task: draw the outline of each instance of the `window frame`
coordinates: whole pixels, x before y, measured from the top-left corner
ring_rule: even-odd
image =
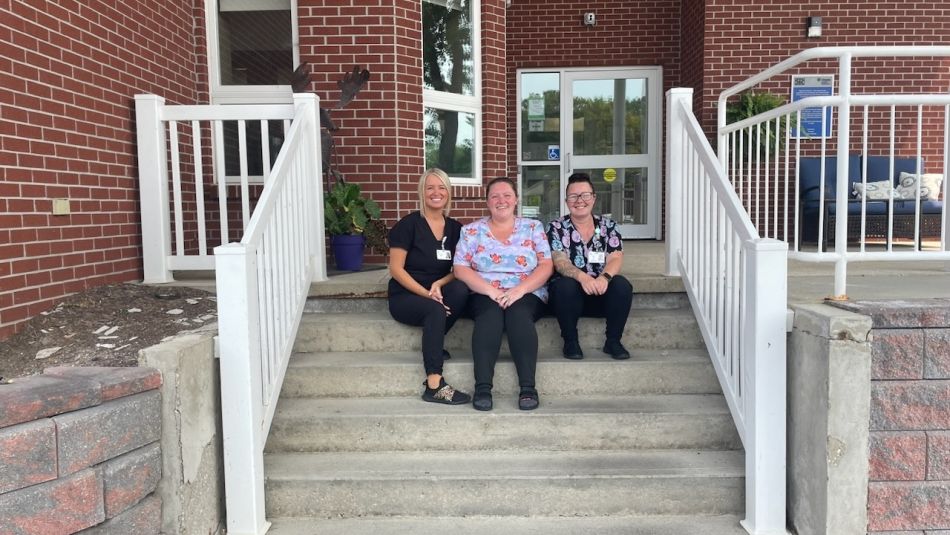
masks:
[[[483,130],[482,97],[481,29],[481,0],[471,0],[472,18],[472,62],[473,66],[472,95],[464,95],[425,89],[423,80],[422,105],[424,114],[426,109],[433,109],[465,113],[474,115],[473,150],[473,156],[472,177],[461,177],[448,174],[454,186],[482,186],[482,134]],[[422,138],[423,146],[423,158],[425,158],[426,144],[424,131]],[[428,0],[420,0],[420,20],[421,22],[423,4]],[[440,4],[437,0],[429,3]],[[424,38],[419,42],[423,47]],[[423,27],[421,32],[427,31]],[[420,47],[420,58],[422,51]]]

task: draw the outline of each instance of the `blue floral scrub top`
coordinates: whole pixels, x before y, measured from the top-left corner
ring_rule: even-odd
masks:
[[[593,215],[595,231],[590,241],[585,244],[579,231],[575,229],[569,215],[565,215],[558,219],[553,221],[548,225],[547,236],[553,252],[562,251],[566,253],[574,266],[584,271],[592,277],[598,277],[604,270],[606,263],[588,264],[588,251],[603,251],[608,256],[615,251],[622,251],[622,239],[615,222],[609,218]],[[561,276],[555,272],[554,278]]]
[[[541,222],[536,220],[516,217],[513,231],[508,240],[501,242],[494,238],[491,234],[487,217],[462,227],[461,234],[452,264],[468,266],[495,287],[504,290],[512,289],[529,276],[542,260],[551,258],[551,250]],[[547,302],[548,293],[546,285],[532,292],[543,302]]]

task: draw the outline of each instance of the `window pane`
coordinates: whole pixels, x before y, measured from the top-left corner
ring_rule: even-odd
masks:
[[[454,177],[474,177],[474,135],[475,114],[429,108],[426,108],[424,115],[425,149],[426,167],[439,167]]]
[[[546,224],[560,216],[560,166],[522,166],[522,172],[521,215],[539,220]]]
[[[292,27],[291,13],[289,9],[278,10],[236,11],[220,11],[218,21],[221,85],[289,85],[293,70]]]
[[[575,81],[573,87],[574,125],[574,155],[585,155],[644,154],[647,150],[647,101],[646,79],[604,79]]]
[[[551,146],[560,146],[560,85],[558,73],[524,73],[521,77],[521,85],[522,99],[521,103],[522,161],[549,161],[548,150]]]
[[[422,2],[424,89],[470,96],[474,94],[474,82],[472,16],[471,0],[426,0]]]

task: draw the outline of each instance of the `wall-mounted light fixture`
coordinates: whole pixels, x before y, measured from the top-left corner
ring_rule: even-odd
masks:
[[[588,26],[592,26],[596,25],[596,14],[592,12],[588,12],[584,14],[583,19],[584,24]]]
[[[821,37],[822,33],[822,17],[807,17],[807,29],[806,36],[809,38],[814,38]]]

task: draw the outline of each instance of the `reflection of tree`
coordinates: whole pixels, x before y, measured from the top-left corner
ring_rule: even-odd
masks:
[[[525,139],[527,143],[552,144],[559,144],[560,140],[560,132],[557,130],[534,132],[530,131],[528,111],[529,101],[540,97],[537,93],[533,93],[526,98],[523,98],[521,103],[522,109],[522,132],[526,133]],[[544,101],[544,106],[545,120],[549,118],[559,119],[560,115],[560,94],[559,90],[546,90],[541,97]]]
[[[574,144],[577,154],[627,154],[642,153],[645,143],[644,132],[647,102],[646,97],[625,100],[625,110],[623,147],[615,147],[613,131],[614,125],[614,100],[601,98],[582,98],[574,97],[574,118],[584,118],[583,128],[575,130]]]
[[[426,86],[436,91],[454,94],[463,94],[465,89],[471,89],[471,73],[465,73],[471,57],[471,31],[470,8],[468,0],[449,1],[444,5],[423,1],[423,72]],[[429,109],[427,113],[436,114],[430,119],[426,135],[429,139],[438,139],[437,157],[432,161],[427,153],[427,162],[434,161],[438,167],[449,170],[455,170],[456,150],[459,128],[458,113]],[[432,130],[438,128],[438,134]]]
[[[440,125],[445,123],[449,115],[453,120],[457,126],[459,113],[429,108],[425,110],[426,162],[426,167],[438,167],[460,176],[467,176],[473,171],[472,167],[474,146],[474,139],[468,138],[458,142],[456,128],[456,139],[449,144],[441,133]],[[464,121],[473,132],[474,126],[473,116],[465,114]]]

